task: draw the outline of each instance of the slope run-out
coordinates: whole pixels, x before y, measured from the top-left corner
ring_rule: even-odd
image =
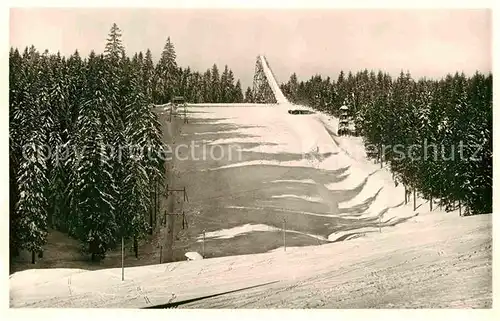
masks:
[[[62,271],[58,280],[48,270],[32,270],[13,274],[10,279],[10,307],[72,307],[137,308],[181,301],[272,282],[280,281],[266,287],[194,303],[189,307],[206,308],[222,307],[243,308],[268,308],[272,307],[301,308],[312,307],[345,308],[488,307],[492,306],[491,231],[491,214],[463,219],[456,215],[450,216],[443,213],[432,213],[415,219],[409,224],[372,235],[369,239],[359,239],[348,242],[305,248],[292,248],[282,251],[253,255],[237,256],[125,269],[125,281],[121,281],[121,269],[115,269],[83,272],[79,270]]]

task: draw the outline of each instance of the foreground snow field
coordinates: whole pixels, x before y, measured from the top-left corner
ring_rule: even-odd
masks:
[[[366,238],[319,246],[281,249],[268,253],[189,261],[125,269],[125,281],[121,281],[121,269],[111,269],[96,271],[61,269],[56,271],[46,270],[31,270],[15,273],[10,278],[10,307],[146,307],[195,298],[272,282],[277,282],[268,285],[191,303],[185,307],[231,307],[235,308],[276,307],[300,308],[305,307],[352,308],[427,307],[491,307],[492,302],[491,237],[491,214],[459,219],[456,214],[435,212],[418,216],[399,226],[383,229],[381,233],[372,233]]]

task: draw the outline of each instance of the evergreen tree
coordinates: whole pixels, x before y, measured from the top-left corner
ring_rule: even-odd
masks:
[[[120,30],[116,23],[113,23],[112,28],[111,26],[109,37],[107,38],[107,42],[105,48],[105,55],[108,59],[114,63],[116,63],[125,56],[125,50],[121,38],[122,35]]]
[[[177,82],[178,73],[178,69],[176,61],[176,55],[174,46],[171,42],[169,37],[168,37],[161,55],[161,57],[156,67],[156,77],[157,81],[156,94],[156,103],[166,103],[170,101],[176,93],[176,89],[175,86]]]
[[[221,86],[219,73],[218,68],[215,63],[213,64],[210,75],[211,75],[211,79],[210,83],[211,89],[211,98],[210,102],[217,103],[221,102]]]
[[[143,66],[142,65],[143,71],[142,70],[143,79],[143,83],[146,91],[146,95],[148,99],[148,101],[152,101],[153,99],[153,89],[156,88],[155,75],[155,70],[150,49],[147,49],[144,59]]]
[[[11,142],[14,152],[14,163],[19,167],[12,171],[16,179],[16,189],[19,194],[14,198],[18,201],[15,204],[11,230],[17,234],[12,240],[16,249],[25,249],[33,253],[41,251],[46,241],[47,229],[47,202],[48,184],[46,160],[47,155],[43,148],[47,146],[46,133],[46,126],[37,126],[40,122],[52,120],[44,118],[44,109],[48,107],[47,94],[43,91],[45,90],[42,77],[43,66],[40,55],[32,45],[30,48],[25,50],[22,58],[27,64],[15,65],[12,71],[21,71],[23,85],[16,88],[16,93],[22,94],[22,101],[15,101],[15,94],[11,107],[14,121],[10,129],[10,137],[16,141]],[[19,63],[19,57],[14,52],[13,63]]]
[[[234,90],[233,98],[232,102],[237,103],[242,103],[244,99],[242,90],[240,80],[237,80]]]
[[[203,93],[204,91],[203,98],[203,102],[215,102],[213,101],[212,78],[210,69],[207,69],[203,76]]]
[[[82,242],[85,251],[91,254],[93,260],[98,260],[103,258],[108,250],[114,246],[118,232],[118,219],[116,215],[116,202],[117,188],[114,177],[113,164],[107,154],[107,134],[104,129],[106,124],[114,121],[109,118],[113,107],[109,95],[110,90],[109,85],[106,81],[106,64],[104,58],[91,52],[88,60],[87,75],[87,82],[77,123],[80,130],[76,139],[76,145],[81,154],[79,158],[73,160],[73,169],[75,185],[74,199],[77,217],[73,232]]]
[[[247,89],[245,93],[244,102],[247,103],[252,103],[253,101],[253,93],[251,88],[249,87],[247,87]]]

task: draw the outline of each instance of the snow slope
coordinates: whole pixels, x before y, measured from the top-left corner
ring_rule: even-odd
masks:
[[[76,270],[57,271],[61,277],[54,279],[54,271],[33,270],[16,273],[10,277],[10,307],[18,307],[137,308],[180,301],[263,284],[271,282],[275,283],[250,290],[192,303],[188,307],[235,307],[239,308],[286,307],[301,308],[308,307],[351,308],[376,307],[380,308],[395,307],[492,307],[491,268],[491,215],[463,218],[443,213],[432,213],[417,217],[406,224],[371,234],[370,238],[319,246],[281,249],[268,253],[181,262],[125,269],[125,280],[121,282],[121,269],[113,269],[81,272]],[[36,278],[37,284],[31,281]]]
[[[287,112],[289,108],[293,108],[288,102],[271,107],[252,108],[251,113],[244,107],[238,107],[208,110],[201,107],[190,107],[192,113],[201,112],[196,116],[217,123],[230,123],[242,127],[231,131],[236,134],[251,135],[244,138],[237,137],[221,139],[210,142],[209,144],[259,142],[259,146],[242,150],[270,154],[286,153],[303,155],[299,160],[281,161],[277,158],[272,160],[256,160],[236,162],[209,169],[214,171],[232,168],[265,165],[274,165],[290,167],[306,167],[330,171],[348,168],[344,174],[344,179],[334,183],[322,184],[312,181],[315,185],[321,185],[324,189],[334,191],[352,190],[360,186],[360,192],[353,194],[352,198],[338,203],[339,211],[344,211],[343,218],[358,220],[380,217],[385,222],[399,218],[407,218],[416,214],[409,205],[403,207],[404,189],[403,185],[395,186],[390,172],[366,159],[362,139],[357,137],[338,137],[332,134],[337,132],[338,119],[318,112],[308,115],[292,115]],[[327,203],[332,196],[326,193],[311,198],[301,194],[279,193],[271,198],[282,198],[284,194],[289,199],[301,199],[307,202],[320,202]],[[333,241],[343,235],[336,232],[329,237]],[[352,233],[352,229],[340,233]],[[362,208],[365,203],[370,205],[366,208]],[[418,200],[419,205],[426,201]]]

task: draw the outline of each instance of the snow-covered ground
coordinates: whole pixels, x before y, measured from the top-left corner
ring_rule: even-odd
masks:
[[[371,233],[370,237],[320,246],[280,249],[267,253],[171,263],[125,269],[125,280],[121,281],[121,268],[86,272],[70,269],[56,270],[31,270],[13,274],[10,278],[10,307],[80,307],[135,308],[180,301],[272,282],[278,282],[251,291],[236,293],[216,299],[210,299],[191,304],[192,307],[406,307],[492,307],[491,279],[491,214],[461,219],[456,215],[435,212],[421,215],[400,226],[383,229],[381,233]]]

